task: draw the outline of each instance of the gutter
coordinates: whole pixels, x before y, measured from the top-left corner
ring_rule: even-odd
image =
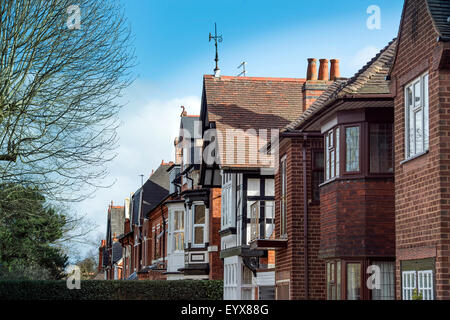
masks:
[[[303,180],[304,200],[303,198],[304,204],[304,257],[305,279],[305,299],[308,300],[309,298],[309,277],[308,254],[308,213],[307,190],[307,173],[306,168],[307,164],[306,157],[306,148],[305,143],[306,145],[307,136],[304,136],[304,142],[302,147],[303,157],[302,161],[303,165]]]

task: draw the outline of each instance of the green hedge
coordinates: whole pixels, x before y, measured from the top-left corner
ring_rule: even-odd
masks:
[[[75,289],[69,290],[66,285],[66,281],[0,281],[0,300],[221,300],[223,296],[223,281],[215,280],[189,280],[167,281],[140,280],[138,281],[121,281],[81,280],[81,289]]]

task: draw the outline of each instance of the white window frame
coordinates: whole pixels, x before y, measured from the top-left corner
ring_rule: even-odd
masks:
[[[194,203],[192,206],[192,241],[191,246],[194,247],[203,247],[205,243],[206,237],[206,221],[207,217],[206,206],[202,203],[201,205],[200,203],[196,204]],[[204,208],[204,214],[205,222],[202,224],[195,224],[195,208],[199,206],[203,206]],[[203,242],[200,244],[196,244],[195,241],[195,229],[198,227],[203,227]]]
[[[422,294],[423,300],[434,300],[434,286],[433,271],[431,270],[422,270],[417,272],[417,280],[418,292]]]
[[[412,300],[413,292],[416,287],[416,271],[403,271],[402,274],[402,299],[405,300]]]
[[[405,86],[404,93],[405,101],[404,99],[405,109],[405,160],[411,159],[426,153],[429,149],[429,77],[427,72],[415,79]],[[421,123],[422,129],[422,150],[416,150],[416,123],[414,120],[414,146],[410,145],[411,134],[410,129],[410,113],[415,114],[422,111],[422,119]],[[414,100],[413,102],[411,111],[408,105],[408,90],[411,88],[413,100],[415,96],[415,86],[418,82],[420,85],[420,103],[416,104]]]
[[[221,209],[222,213],[221,224],[222,230],[229,227],[233,227],[235,223],[235,200],[236,202],[235,195],[235,183],[236,183],[235,179],[234,174],[230,173],[222,173],[222,194]]]
[[[171,252],[183,252],[184,250],[184,240],[185,220],[185,216],[184,218],[185,212],[182,210],[173,210],[171,213],[171,219],[170,223],[171,227],[171,231],[170,235],[171,239]],[[175,217],[178,216],[178,219],[182,219],[183,223],[182,228],[180,229],[175,229],[176,224],[175,223]],[[178,249],[176,248],[177,244],[177,238],[181,233],[183,239],[182,243],[181,243],[183,247],[182,249]]]
[[[417,289],[418,293],[422,294],[423,300],[434,300],[434,285],[433,270],[420,270],[416,271],[415,270],[411,271],[406,271],[402,272],[402,300],[412,300],[412,297],[414,289]],[[409,281],[407,281],[407,277],[409,277]]]

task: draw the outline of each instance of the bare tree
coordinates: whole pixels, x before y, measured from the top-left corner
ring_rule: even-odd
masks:
[[[117,142],[118,112],[122,106],[118,101],[122,91],[133,81],[129,70],[133,66],[134,54],[130,39],[130,30],[124,18],[119,0],[77,0],[75,7],[73,0],[9,0],[0,2],[0,182],[13,185],[20,184],[38,188],[49,200],[82,200],[100,185],[107,172],[106,163],[114,158]]]

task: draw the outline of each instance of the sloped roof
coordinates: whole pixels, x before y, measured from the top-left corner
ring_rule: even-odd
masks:
[[[171,164],[162,163],[158,168],[149,178],[144,184],[144,185],[135,192],[133,196],[132,221],[133,224],[138,224],[139,219],[141,213],[143,217],[149,212],[155,208],[161,201],[169,195],[170,176],[167,170],[171,165]],[[141,191],[142,193],[142,202],[140,201]]]
[[[217,78],[211,75],[204,75],[204,101],[202,105],[206,105],[208,121],[216,123],[216,129],[222,133],[222,139],[219,149],[222,166],[239,167],[260,167],[262,163],[250,163],[247,156],[244,163],[237,163],[232,159],[228,159],[225,155],[227,129],[239,129],[245,131],[252,129],[257,131],[256,137],[259,142],[264,143],[259,135],[259,129],[278,129],[282,128],[298,117],[302,111],[303,100],[302,89],[305,79],[289,78],[232,77],[224,76]],[[253,142],[249,142],[243,149],[236,148],[241,151],[248,151]],[[256,138],[251,134],[246,134],[247,138]]]
[[[450,14],[450,0],[426,0],[427,4],[435,27],[440,36],[446,38],[450,38],[450,21],[448,21]]]
[[[395,38],[384,48],[369,62],[351,78],[347,79],[338,79],[297,119],[285,127],[282,131],[290,131],[300,128],[305,122],[313,117],[318,112],[329,106],[332,102],[338,99],[347,97],[352,97],[356,98],[361,96],[370,95],[390,95],[389,83],[386,79],[395,56],[397,41]]]

